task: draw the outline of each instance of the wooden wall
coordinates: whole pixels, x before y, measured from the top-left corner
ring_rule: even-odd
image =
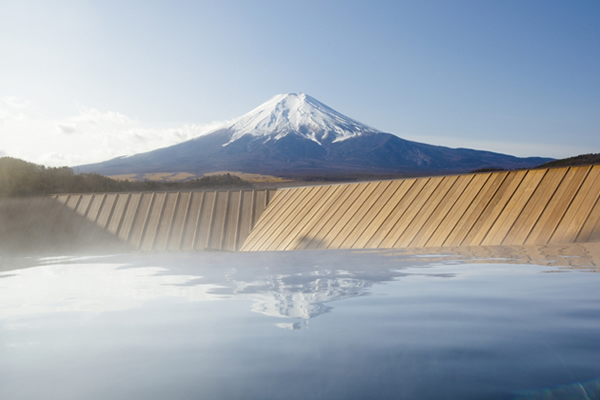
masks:
[[[106,231],[128,243],[135,249],[147,251],[238,250],[261,215],[269,201],[273,191],[261,190],[225,191],[121,193],[75,194],[55,196],[57,200]]]
[[[431,247],[517,245],[587,242],[600,242],[600,166],[579,167],[488,173],[285,189],[277,191],[269,205],[241,248],[244,251],[272,251],[310,249],[426,248]]]

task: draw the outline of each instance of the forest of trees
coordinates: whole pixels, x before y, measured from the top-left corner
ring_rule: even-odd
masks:
[[[179,182],[139,181],[118,181],[98,174],[90,173],[75,174],[70,167],[47,167],[9,157],[1,157],[0,162],[0,197],[12,197],[35,196],[60,193],[120,192],[127,191],[144,191],[185,190],[227,188],[252,188],[252,184],[236,176],[228,174],[208,176],[197,179]]]

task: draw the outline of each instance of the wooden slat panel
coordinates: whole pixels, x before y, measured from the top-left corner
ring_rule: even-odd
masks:
[[[350,184],[346,185],[340,185],[338,191],[337,189],[330,200],[330,204],[328,204],[322,208],[323,212],[320,219],[316,220],[313,226],[305,232],[304,230],[304,236],[298,238],[297,240],[296,249],[303,249],[310,248],[311,242],[315,241],[317,242],[313,246],[318,246],[324,235],[321,231],[325,229],[324,227],[328,224],[330,220],[338,210],[340,204],[345,204],[347,199],[357,189],[358,185],[356,184]]]
[[[333,242],[338,243],[342,242],[347,237],[344,229],[364,205],[366,200],[373,194],[380,182],[371,182],[369,183],[361,183],[353,196],[349,198],[348,208],[345,210],[340,209],[339,218],[332,226],[327,236],[327,240],[323,241],[320,248],[329,248]]]
[[[366,248],[379,248],[383,242],[397,227],[404,215],[429,181],[430,178],[423,178],[421,179],[411,179],[405,181],[397,194],[394,200],[390,202],[390,209],[389,213],[382,213],[381,218],[379,222],[379,226],[373,235],[364,246]]]
[[[99,213],[96,223],[102,228],[106,228],[112,215],[113,210],[116,200],[118,194],[112,193],[106,195],[106,198],[102,207]]]
[[[563,218],[592,167],[575,167],[569,169],[566,175],[551,200],[543,211],[535,226],[530,233],[524,243],[527,244],[547,244],[560,222]]]
[[[229,202],[226,215],[225,225],[221,249],[231,251],[235,250],[235,244],[240,216],[241,191],[229,191]]]
[[[444,177],[435,177],[429,179],[418,195],[408,207],[398,222],[381,243],[379,247],[388,248],[394,247],[394,246],[403,235],[406,230],[410,227],[412,222],[426,203],[427,203],[439,185],[444,179]]]
[[[290,225],[298,213],[301,212],[307,201],[315,195],[314,187],[307,187],[294,192],[288,201],[289,205],[286,209],[282,209],[281,214],[279,214],[279,218],[273,220],[273,222],[262,238],[262,242],[257,250],[264,251],[277,244],[277,239],[283,230]]]
[[[81,201],[79,203],[76,209],[76,211],[79,215],[86,216],[88,212],[94,196],[90,194],[91,195],[82,195]]]
[[[451,209],[455,206],[459,199],[466,189],[475,175],[457,176],[444,197],[436,206],[436,207],[412,241],[410,242],[409,247],[424,247],[441,225],[447,218]]]
[[[144,193],[141,198],[133,224],[133,226],[130,235],[130,243],[136,248],[140,248],[142,238],[147,222],[151,206],[155,196],[155,193]]]
[[[298,224],[295,232],[290,237],[291,241],[284,246],[281,250],[293,250],[298,248],[307,244],[313,236],[312,230],[313,231],[317,223],[330,213],[337,200],[347,187],[347,185],[333,185],[327,187],[325,194],[322,197],[322,201],[316,204],[313,212],[308,217],[306,220]]]
[[[57,201],[63,204],[66,204],[69,198],[69,195],[67,194],[62,194],[60,195],[56,195],[55,197]]]
[[[172,228],[167,246],[167,250],[174,251],[180,250],[186,222],[190,207],[192,194],[189,192],[179,192],[179,195],[177,203],[175,207],[175,211]]]
[[[399,193],[401,188],[407,182],[400,179],[396,181],[391,181],[382,194],[376,204],[373,205],[368,212],[364,215],[363,220],[359,226],[349,235],[347,240],[341,245],[346,248],[363,248],[366,244],[373,236],[381,226],[385,218],[384,215],[388,215],[401,197]]]
[[[129,241],[136,215],[137,215],[140,202],[142,196],[141,193],[132,193],[127,204],[126,210],[124,212],[124,217],[118,235],[120,239],[125,241]]]
[[[153,250],[159,251],[163,251],[167,249],[167,245],[171,231],[174,216],[179,197],[179,192],[171,192],[166,194],[166,196],[162,213],[158,226]]]
[[[536,190],[547,172],[547,170],[531,170],[526,174],[521,183],[515,190],[513,194],[481,243],[483,245],[500,245],[518,218]]]
[[[209,248],[213,223],[217,206],[217,192],[213,191],[209,192],[204,192],[204,197],[201,212],[198,217],[198,224],[196,228],[194,250],[201,250]]]
[[[444,243],[457,228],[459,222],[464,216],[467,211],[472,204],[475,198],[486,184],[493,174],[475,174],[469,182],[445,217],[440,223],[438,227],[425,244],[426,247],[441,247]]]
[[[422,206],[402,234],[403,235],[398,236],[396,241],[391,247],[400,248],[409,247],[411,242],[416,238],[418,234],[441,202],[445,199],[448,192],[453,186],[457,179],[457,176],[446,176],[448,177],[443,177],[440,183],[428,198],[424,201]]]
[[[594,206],[589,213],[587,218],[575,240],[575,242],[581,243],[590,242],[595,242],[599,241],[600,237],[600,232],[597,230],[600,229],[600,198],[597,198]]]
[[[502,186],[506,179],[513,179],[508,172],[503,172],[499,173],[493,173],[476,194],[474,198],[456,224],[447,238],[441,246],[448,247],[459,246],[466,241],[469,234],[473,235],[477,230],[476,226],[478,222],[482,223],[482,216],[490,203]]]
[[[74,210],[76,210],[79,203],[82,197],[83,196],[79,194],[75,194],[73,195],[69,195],[67,200],[66,205],[70,208]]]
[[[584,225],[591,210],[600,195],[600,166],[594,166],[588,175],[563,218],[557,227],[555,232],[550,239],[549,243],[573,243],[576,239],[583,225]]]
[[[226,213],[229,201],[229,192],[219,191],[216,194],[216,205],[212,219],[212,226],[210,232],[210,237],[207,248],[214,249],[222,249],[223,234],[226,221]]]
[[[515,172],[510,172],[502,184],[498,189],[490,200],[485,209],[481,214],[479,218],[461,245],[465,245],[476,246],[480,245],[496,222],[498,217],[503,211],[506,205],[510,200],[526,175],[528,171],[517,171]]]
[[[512,244],[519,245],[523,245],[526,239],[534,227],[542,213],[550,201],[566,174],[567,169],[548,170],[523,209],[500,244],[508,245]]]
[[[117,235],[125,215],[125,210],[131,194],[127,193],[128,194],[119,194],[116,199],[113,212],[107,227],[108,232],[112,234]]]
[[[276,232],[271,241],[267,246],[266,250],[284,250],[294,239],[297,232],[312,212],[315,212],[315,206],[323,196],[327,189],[327,187],[316,187],[310,189],[306,194],[298,206],[296,211],[290,214],[290,219]]]
[[[153,204],[150,210],[148,220],[145,231],[143,236],[142,241],[141,249],[145,251],[149,251],[153,250],[160,220],[163,212],[166,198],[166,193],[156,193],[155,195]]]
[[[296,191],[302,189],[285,189],[277,192],[270,205],[269,205],[259,220],[257,217],[261,201],[259,200],[257,191],[253,191],[253,218],[253,226],[249,235],[243,248],[249,251],[256,251],[257,247],[261,245],[265,232],[271,227],[273,222],[279,217],[281,210],[286,208],[289,204],[288,200]]]
[[[353,184],[351,190],[348,191],[348,196],[338,203],[336,205],[329,214],[327,219],[321,228],[306,246],[307,249],[327,248],[328,242],[334,239],[342,227],[345,220],[345,216],[354,211],[353,205],[360,200],[360,196],[367,187],[368,183],[360,183],[358,184]]]
[[[238,235],[236,241],[236,250],[242,249],[246,241],[250,232],[253,220],[253,212],[254,208],[253,199],[253,191],[247,190],[243,190],[241,198],[241,215],[239,224],[238,229]]]
[[[355,203],[356,209],[350,212],[345,216],[347,220],[342,228],[334,239],[328,244],[328,248],[349,248],[350,244],[343,245],[345,243],[353,243],[356,239],[356,235],[352,235],[356,231],[362,232],[370,221],[363,221],[365,216],[376,203],[381,207],[378,203],[381,196],[390,185],[391,181],[386,181],[382,182],[371,182],[361,196],[361,199]]]
[[[261,229],[262,234],[261,234],[260,239],[255,241],[254,248],[256,250],[264,250],[271,242],[271,238],[278,228],[285,224],[290,215],[303,198],[305,193],[310,189],[308,188],[300,188],[298,189],[289,189],[288,193],[280,207],[267,209],[273,213],[270,217],[271,217]]]
[[[186,217],[180,249],[186,251],[194,250],[196,244],[199,228],[200,230],[200,217],[206,202],[205,200],[206,192],[192,192],[189,206],[189,210]]]
[[[94,195],[89,210],[87,214],[87,218],[95,223],[97,219],[101,208],[104,202],[105,197],[106,199],[106,194],[96,194],[98,195]]]

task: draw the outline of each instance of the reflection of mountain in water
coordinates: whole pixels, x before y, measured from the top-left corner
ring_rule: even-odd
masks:
[[[289,318],[296,318],[307,319],[315,317],[326,312],[331,308],[323,303],[364,295],[364,288],[371,286],[373,282],[353,277],[351,273],[346,271],[325,271],[287,275],[276,275],[261,281],[250,282],[232,281],[234,286],[233,293],[238,296],[251,298],[254,302],[252,310],[269,316]]]

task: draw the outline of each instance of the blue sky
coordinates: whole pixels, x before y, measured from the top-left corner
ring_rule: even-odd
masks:
[[[50,165],[75,165],[148,150],[192,138],[245,113],[278,93],[304,92],[352,118],[406,139],[455,147],[469,147],[525,156],[565,157],[583,153],[600,152],[600,2],[594,1],[239,1],[1,1],[0,6],[0,153]]]

